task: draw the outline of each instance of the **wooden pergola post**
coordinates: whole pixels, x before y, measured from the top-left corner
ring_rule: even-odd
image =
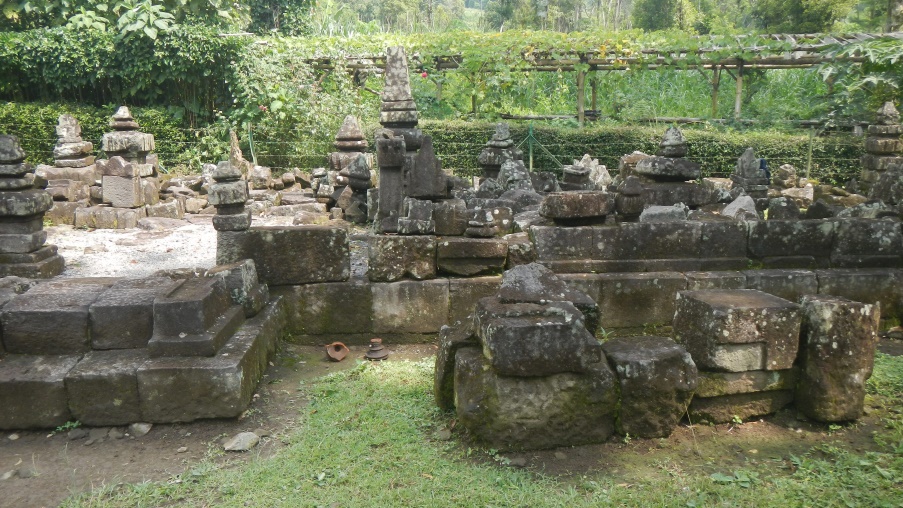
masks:
[[[585,71],[579,70],[577,72],[577,117],[579,126],[583,127],[585,119],[585,81],[586,75]]]
[[[736,78],[735,103],[734,104],[734,119],[739,120],[741,116],[742,97],[743,81],[743,65],[742,61],[738,63]]]
[[[712,87],[711,106],[711,117],[714,119],[718,118],[718,96],[720,84],[721,67],[716,65],[713,69],[713,77],[710,83]]]
[[[597,72],[593,72],[593,75],[590,82],[591,88],[591,110],[598,111],[598,105],[597,101],[598,95],[598,79]]]

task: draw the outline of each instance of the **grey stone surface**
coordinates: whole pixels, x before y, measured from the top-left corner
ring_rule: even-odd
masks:
[[[123,425],[141,421],[141,414],[136,372],[149,358],[146,350],[123,350],[121,351],[93,351],[86,354],[66,376],[65,383],[73,418],[85,425],[94,426]]]
[[[615,377],[606,362],[598,362],[594,371],[589,374],[564,373],[551,376],[524,378],[498,376],[478,349],[465,348],[457,351],[455,368],[455,398],[458,420],[475,438],[496,449],[538,449],[604,442],[613,432],[617,393]]]
[[[507,256],[508,243],[501,239],[462,238],[446,237],[437,242],[437,265],[440,272],[456,275],[471,276],[482,274],[489,274],[501,272],[504,268]]]
[[[73,354],[86,352],[90,349],[89,336],[89,308],[98,296],[98,293],[71,288],[61,288],[51,292],[31,291],[15,298],[5,306],[0,314],[3,330],[3,342],[7,352],[38,355]],[[85,286],[96,290],[98,286]]]
[[[795,367],[790,369],[769,371],[761,370],[738,372],[711,372],[699,371],[698,384],[695,394],[696,397],[708,398],[729,395],[780,390],[794,390],[798,377],[798,369]]]
[[[675,340],[685,346],[700,369],[733,372],[753,370],[784,370],[790,368],[795,361],[799,345],[800,318],[798,305],[777,297],[755,290],[706,290],[702,291],[686,291],[678,293],[673,324]]]
[[[668,338],[650,336],[611,339],[602,345],[605,354],[618,379],[620,386],[620,402],[616,430],[621,434],[646,438],[669,436],[686,412],[697,385],[697,368],[690,355],[684,348]]]
[[[260,281],[270,286],[344,281],[350,277],[350,254],[347,231],[343,228],[326,226],[286,226],[282,227],[254,227],[245,231],[220,231],[217,238],[217,264],[226,264],[245,259],[254,259]],[[306,252],[305,258],[299,258],[297,252]]]
[[[132,283],[115,285],[98,297],[89,308],[90,322],[91,347],[98,350],[113,349],[145,348],[152,335],[154,327],[154,301],[156,297],[169,293],[178,283],[168,278],[156,277],[144,279],[139,283]]]
[[[808,417],[817,421],[828,422],[855,420],[862,415],[866,390],[866,383],[872,372],[877,344],[880,316],[879,306],[852,301],[838,297],[818,295],[804,296],[801,302],[801,312],[803,319],[800,378],[796,393],[797,407]]]
[[[439,333],[439,346],[436,356],[434,375],[434,395],[437,404],[444,412],[455,408],[454,385],[455,358],[458,351],[463,348],[479,349],[478,339],[474,332],[472,320],[456,321],[450,326],[443,326]]]
[[[437,279],[422,281],[402,281],[391,283],[371,284],[373,308],[373,333],[436,333],[448,320],[449,285],[447,280]]]
[[[593,336],[587,331],[582,314],[570,302],[560,301],[546,304],[518,303],[500,303],[497,298],[489,297],[480,300],[475,311],[474,325],[483,347],[483,353],[496,373],[503,376],[516,376],[520,377],[545,376],[566,372],[584,373],[591,369],[593,364],[602,361],[601,348]]]
[[[746,277],[746,288],[761,291],[796,303],[803,294],[814,294],[818,292],[818,282],[815,272],[807,270],[789,269],[764,269],[760,270],[748,270],[743,272]]]
[[[71,418],[64,381],[67,374],[78,362],[79,356],[27,355],[14,355],[6,355],[0,363],[0,405],[3,409],[0,413],[0,429],[51,428],[65,424]]]
[[[552,193],[546,195],[539,210],[542,216],[556,220],[601,217],[614,213],[615,203],[615,195],[602,191],[588,191],[575,191]]]
[[[370,282],[355,280],[350,282],[318,283],[283,287],[273,293],[281,295],[287,307],[288,331],[296,335],[362,334],[374,332],[373,301],[374,295]]]
[[[769,391],[736,394],[719,397],[694,397],[689,408],[689,416],[692,422],[731,423],[737,418],[743,421],[756,417],[775,413],[794,401],[794,392],[790,390],[773,390]]]

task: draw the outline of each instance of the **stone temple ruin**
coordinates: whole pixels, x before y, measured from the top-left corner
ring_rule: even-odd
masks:
[[[642,437],[667,437],[681,420],[724,422],[774,413],[792,404],[803,416],[825,423],[859,418],[880,328],[903,317],[903,243],[899,116],[890,104],[881,109],[867,141],[861,183],[869,183],[868,194],[808,182],[784,166],[769,178],[752,148],[740,155],[730,179],[704,178],[681,131],[668,128],[655,155],[626,154],[614,173],[588,155],[556,172],[529,172],[504,123],[476,157],[484,170],[477,186],[447,174],[418,122],[404,51],[389,48],[379,129],[371,145],[354,117],[345,118],[327,168],[278,176],[245,160],[235,144],[228,160],[207,167],[202,176],[162,181],[153,153],[154,143],[125,108],[118,110],[101,145],[108,158],[95,160],[73,117],[60,117],[55,165],[31,170],[15,137],[0,137],[0,223],[5,224],[0,240],[0,346],[0,429],[55,427],[73,418],[92,426],[238,416],[247,406],[280,336],[290,333],[297,342],[364,344],[377,335],[393,343],[439,341],[435,373],[436,403],[451,412],[473,438],[499,449],[534,449],[605,441],[614,433]],[[217,267],[192,276],[161,274],[140,279],[58,277],[65,265],[40,229],[46,212],[98,227],[125,227],[145,217],[209,213],[217,233]],[[287,220],[283,225],[254,225],[260,212]],[[371,233],[349,227],[351,223],[371,223]]]

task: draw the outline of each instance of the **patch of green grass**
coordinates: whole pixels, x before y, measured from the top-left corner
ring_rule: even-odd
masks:
[[[445,507],[478,506],[820,506],[900,506],[903,477],[903,449],[896,449],[895,437],[903,425],[879,433],[887,439],[880,452],[858,453],[825,445],[801,457],[779,457],[740,469],[714,471],[675,456],[677,466],[635,484],[625,484],[601,471],[576,477],[556,478],[506,466],[505,454],[433,439],[437,429],[445,427],[450,416],[436,410],[432,395],[432,359],[422,361],[362,364],[352,370],[333,374],[301,386],[312,402],[301,410],[298,429],[289,436],[286,448],[273,457],[221,468],[206,460],[171,481],[112,487],[69,499],[63,507],[140,506],[294,507],[319,506],[365,507],[414,506]],[[872,387],[900,403],[900,392],[887,392],[903,380],[901,359],[878,355]]]

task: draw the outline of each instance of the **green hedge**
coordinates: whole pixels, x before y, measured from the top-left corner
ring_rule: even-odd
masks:
[[[783,164],[791,164],[803,172],[807,167],[811,143],[811,178],[828,183],[842,183],[857,175],[860,170],[859,159],[864,153],[864,139],[850,134],[832,134],[824,136],[811,136],[807,133],[791,134],[774,131],[738,131],[687,127],[682,129],[688,142],[689,158],[702,164],[703,176],[728,176],[733,169],[737,159],[747,147],[753,147],[759,157],[766,158],[772,170]],[[636,150],[654,154],[666,126],[592,125],[582,129],[570,127],[533,126],[533,170],[559,171],[562,164],[570,164],[588,153],[610,168],[617,169],[620,156]],[[480,172],[476,156],[494,132],[494,124],[451,121],[422,121],[420,127],[432,136],[435,149],[443,160],[443,166],[461,176],[475,175]],[[511,122],[512,139],[521,147],[528,160],[529,145],[528,136],[530,128],[528,124]]]
[[[105,108],[81,105],[63,104],[0,103],[0,133],[17,135],[27,155],[27,160],[34,164],[53,164],[52,150],[57,140],[55,129],[60,114],[69,114],[78,119],[82,128],[82,136],[84,140],[94,143],[95,152],[99,154],[102,135],[110,130],[108,123],[116,108],[112,106]],[[180,164],[189,165],[192,145],[192,130],[183,128],[180,121],[175,119],[166,109],[134,107],[130,110],[143,131],[154,135],[159,158],[165,168]]]
[[[701,163],[704,176],[727,176],[746,147],[754,147],[758,155],[767,159],[772,170],[787,162],[803,172],[806,168],[811,144],[811,178],[828,183],[843,183],[860,172],[859,159],[864,152],[864,139],[850,134],[834,134],[819,137],[768,131],[743,131],[684,128],[689,146],[689,158]],[[571,127],[533,126],[533,170],[560,171],[561,164],[567,164],[587,153],[612,169],[617,168],[619,157],[635,150],[654,153],[666,126],[613,126],[599,125],[580,129]],[[115,108],[65,104],[0,103],[0,132],[18,135],[31,163],[51,163],[56,136],[54,129],[59,115],[65,113],[74,115],[82,125],[84,139],[94,142],[97,150],[103,133],[109,131],[108,121]],[[191,129],[185,127],[165,109],[136,107],[131,110],[144,131],[154,134],[161,163],[169,169],[183,164],[196,172],[204,162],[216,163],[226,152],[225,137],[211,134],[219,128]],[[433,138],[434,147],[445,169],[460,176],[479,175],[478,154],[494,132],[494,124],[469,122],[424,120],[419,126]],[[327,152],[331,151],[332,133],[303,140],[312,147],[317,147],[322,153],[303,156],[286,156],[271,160],[265,156],[260,159],[263,164],[273,163],[276,170],[293,167],[310,168],[326,165]],[[530,128],[527,123],[511,123],[512,137],[528,158],[529,148],[528,135]],[[299,140],[269,140],[260,142],[258,152],[278,153]],[[370,141],[379,124],[365,123],[364,130]]]

